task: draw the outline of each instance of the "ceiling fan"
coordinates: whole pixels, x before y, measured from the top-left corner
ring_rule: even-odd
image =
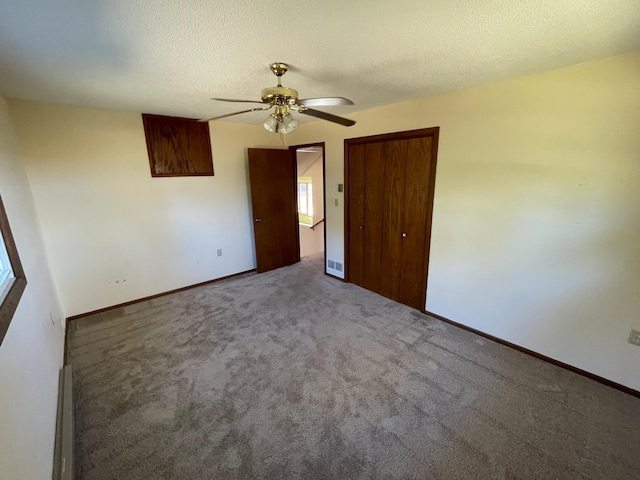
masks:
[[[278,86],[265,88],[261,92],[261,101],[218,98],[211,98],[217,101],[240,103],[256,103],[264,105],[262,106],[201,120],[201,123],[246,113],[257,111],[274,109],[262,126],[269,131],[282,134],[291,133],[300,123],[290,114],[288,110],[311,116],[346,126],[355,125],[355,121],[311,108],[312,107],[320,107],[346,105],[354,105],[351,100],[341,97],[328,97],[304,99],[298,99],[298,91],[281,85],[282,77],[287,71],[289,67],[284,63],[277,62],[270,64],[270,69],[278,79]]]

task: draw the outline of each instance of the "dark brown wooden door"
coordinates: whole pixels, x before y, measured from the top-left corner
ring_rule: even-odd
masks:
[[[384,190],[385,161],[384,151],[376,145],[365,145],[365,159],[364,163],[365,169],[365,204],[364,208],[365,212],[364,227],[365,232],[364,249],[364,268],[365,274],[363,287],[380,294],[382,287],[382,278],[378,272],[382,267],[382,251],[384,231],[384,215],[381,215],[385,205]]]
[[[348,175],[349,181],[349,187],[347,191],[348,199],[348,203],[350,206],[350,221],[348,225],[349,231],[348,233],[350,240],[348,247],[348,256],[351,260],[350,281],[365,288],[368,288],[365,283],[366,278],[365,269],[365,200],[365,154],[366,145],[352,145],[349,149],[349,171]]]
[[[347,188],[347,279],[356,284],[418,309],[424,309],[430,236],[435,167],[435,150],[437,146],[437,128],[415,132],[406,132],[347,141],[345,169]]]
[[[407,152],[405,168],[405,185],[403,211],[402,246],[399,270],[399,280],[398,301],[418,309],[424,309],[424,293],[426,289],[426,279],[427,275],[425,257],[429,243],[428,238],[430,234],[430,204],[431,196],[430,192],[431,158],[431,136],[407,140]]]
[[[376,143],[369,146],[382,152],[377,157],[383,160],[383,177],[379,182],[378,194],[381,199],[381,208],[377,213],[381,220],[382,232],[378,268],[376,273],[380,279],[380,294],[389,298],[399,299],[401,255],[403,242],[402,237],[403,221],[402,210],[404,203],[404,191],[407,144],[405,140]]]
[[[295,263],[300,260],[299,247],[299,236],[296,192],[297,188],[296,166],[294,157],[290,150],[257,149],[249,148],[248,155],[257,267],[257,272],[261,273]]]

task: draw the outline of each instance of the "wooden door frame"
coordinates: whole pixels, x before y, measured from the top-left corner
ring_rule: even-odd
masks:
[[[326,151],[325,142],[316,142],[313,143],[297,145],[293,145],[289,147],[297,166],[297,150],[299,149],[311,147],[318,147],[322,148],[322,172],[323,180],[322,178],[323,204],[324,225],[323,228],[323,242],[324,262],[323,271],[325,275],[333,276],[327,272],[327,247],[326,243],[327,233],[327,226],[326,217],[327,207],[326,176]],[[296,194],[296,207],[298,210],[298,197]],[[298,240],[298,248],[300,252],[300,243]],[[297,191],[297,176],[296,178],[296,193]],[[299,223],[298,228],[299,230]]]
[[[344,140],[344,255],[345,281],[351,283],[350,276],[349,251],[350,242],[349,233],[350,218],[349,201],[349,180],[348,176],[349,166],[349,147],[353,145],[366,144],[399,140],[406,140],[415,138],[432,137],[431,154],[432,167],[429,182],[429,195],[427,211],[427,238],[423,268],[422,306],[421,311],[426,308],[426,300],[430,249],[435,185],[439,134],[440,126],[428,128],[353,138]]]

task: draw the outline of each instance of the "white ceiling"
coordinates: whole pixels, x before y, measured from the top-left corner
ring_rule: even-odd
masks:
[[[276,84],[267,66],[272,61],[288,62],[292,67],[284,78],[284,85],[298,89],[301,97],[344,96],[353,100],[356,106],[325,109],[341,115],[383,105],[596,59],[640,49],[640,0],[384,0],[314,0],[120,0],[98,1],[76,0],[0,0],[0,92],[9,98],[192,117],[208,117],[242,109],[245,105],[223,104],[208,100],[212,96],[257,99],[262,88]],[[261,112],[233,118],[253,123]]]

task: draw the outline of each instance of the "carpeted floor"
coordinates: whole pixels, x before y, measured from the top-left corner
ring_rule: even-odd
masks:
[[[260,275],[250,274],[75,321],[70,325],[69,358],[75,369],[77,479],[367,479],[371,478],[418,479],[640,479],[640,400],[444,323],[358,287],[328,277],[322,274],[322,256],[313,256],[293,266]]]

